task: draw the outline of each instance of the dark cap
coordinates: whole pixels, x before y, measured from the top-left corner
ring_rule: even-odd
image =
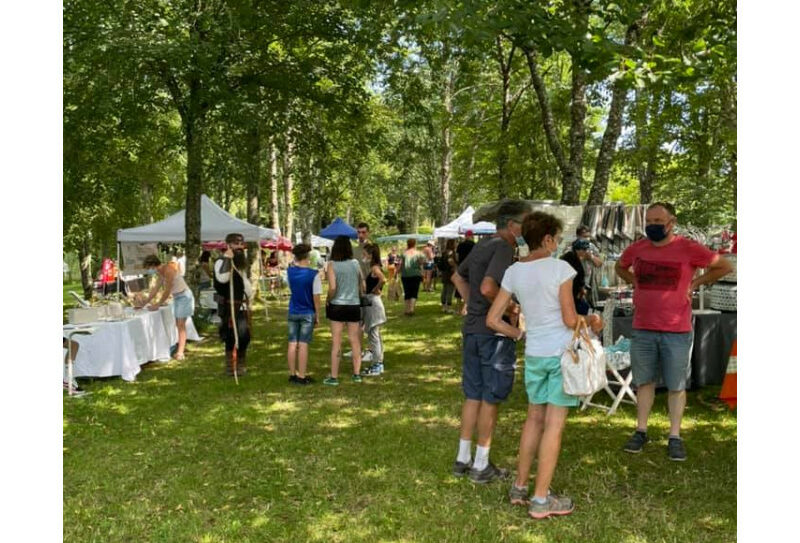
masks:
[[[577,251],[578,250],[589,250],[591,245],[589,241],[585,239],[580,238],[575,240],[572,244],[572,249]]]

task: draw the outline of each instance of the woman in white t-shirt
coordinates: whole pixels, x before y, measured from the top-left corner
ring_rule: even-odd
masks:
[[[500,289],[487,316],[487,325],[498,332],[518,340],[525,337],[525,384],[528,396],[529,407],[520,442],[517,478],[509,493],[513,505],[529,505],[528,514],[537,519],[572,513],[574,506],[570,497],[553,495],[549,490],[559,456],[563,429],[570,408],[579,405],[579,398],[563,393],[560,361],[579,318],[576,312],[572,292],[572,281],[577,272],[566,262],[553,257],[561,242],[562,222],[554,216],[536,211],[525,219],[522,226],[522,233],[530,250],[529,255],[506,270]],[[521,331],[502,320],[502,316],[513,294],[519,303],[524,316],[525,330]],[[528,504],[528,480],[534,456],[539,458],[534,492]],[[595,314],[588,319],[593,329],[602,329],[602,321]]]

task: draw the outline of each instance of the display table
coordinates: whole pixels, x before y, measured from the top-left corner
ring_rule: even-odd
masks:
[[[154,312],[144,309],[136,311],[133,317],[118,321],[101,321],[90,323],[95,333],[73,337],[80,347],[74,363],[74,377],[102,377],[119,376],[126,381],[134,381],[141,365],[150,361],[170,361],[170,347],[177,343],[177,332],[172,305],[167,305]],[[191,318],[187,322],[187,340],[201,340]],[[65,324],[64,331],[65,336],[77,327]]]
[[[737,325],[736,312],[724,312],[717,314],[694,314],[694,344],[691,361],[691,373],[689,381],[689,387],[694,388],[722,385],[733,344],[736,337]],[[633,316],[628,317],[613,317],[613,332],[614,342],[621,335],[631,338]]]

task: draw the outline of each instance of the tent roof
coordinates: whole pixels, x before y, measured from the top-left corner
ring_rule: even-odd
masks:
[[[410,234],[399,234],[387,236],[380,237],[375,240],[380,243],[396,241],[404,241],[411,238],[417,239],[419,241],[427,241],[433,238],[431,234],[408,233]]]
[[[355,229],[340,218],[338,216],[332,223],[321,230],[319,236],[330,239],[334,239],[341,235],[345,235],[351,239],[357,239],[357,233]]]
[[[245,240],[254,242],[263,239],[274,239],[279,233],[275,230],[257,226],[238,219],[224,210],[205,195],[201,195],[201,242],[224,240],[227,234],[236,232],[242,234]],[[117,242],[162,242],[185,243],[185,209],[160,221],[150,224],[127,229],[121,229],[117,231]]]
[[[474,211],[473,206],[468,206],[458,217],[451,222],[433,230],[433,238],[458,238],[460,235],[459,230],[461,225],[467,223],[471,224]]]
[[[324,247],[331,248],[334,242],[332,240],[326,239],[316,235],[311,234],[311,246],[315,248],[320,247]],[[302,243],[303,234],[300,232],[295,232],[295,240],[297,244]]]

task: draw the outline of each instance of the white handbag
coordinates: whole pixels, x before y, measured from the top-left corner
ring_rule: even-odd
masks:
[[[599,340],[591,335],[584,318],[579,318],[572,337],[561,359],[561,364],[563,387],[565,394],[576,396],[589,396],[604,388],[607,384],[605,352]]]

